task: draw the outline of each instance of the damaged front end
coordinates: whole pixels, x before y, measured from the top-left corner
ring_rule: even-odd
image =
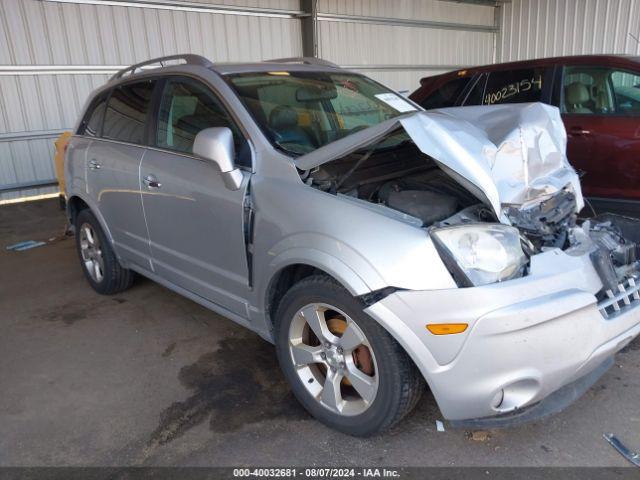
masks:
[[[530,244],[529,251],[540,251],[543,247],[562,248],[566,245],[570,229],[575,226],[577,217],[576,208],[576,196],[568,187],[545,199],[535,202],[531,205],[518,207],[506,206],[504,211],[511,224],[518,227]]]
[[[572,246],[569,251],[588,252],[594,267],[603,284],[603,288],[597,293],[598,307],[602,315],[606,318],[612,318],[634,306],[640,301],[640,220],[612,214],[603,214],[583,222],[580,227],[571,229],[569,242]]]
[[[295,160],[304,182],[313,187],[368,206],[427,230],[443,261],[460,287],[478,286],[526,276],[531,257],[550,249],[559,249],[570,255],[589,254],[605,286],[598,295],[607,316],[639,299],[637,288],[640,226],[636,221],[611,215],[580,222],[577,215],[584,205],[578,177],[566,158],[566,134],[558,110],[543,103],[445,109],[429,112],[419,112],[392,119],[334,142]]]

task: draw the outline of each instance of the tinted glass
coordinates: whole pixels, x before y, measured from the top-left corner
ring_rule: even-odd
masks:
[[[485,90],[482,103],[486,105],[510,103],[519,103],[536,102],[541,101],[542,97],[544,68],[529,68],[524,69],[494,72],[490,73]]]
[[[567,67],[564,72],[563,83],[563,94],[562,111],[566,113],[578,114],[623,115],[635,116],[640,114],[640,75],[625,71],[612,69],[604,67],[581,66],[579,67]]]
[[[193,153],[193,146],[196,135],[203,129],[214,127],[225,127],[230,128],[233,134],[237,160],[240,165],[250,165],[250,155],[247,142],[225,108],[209,88],[197,81],[185,78],[168,81],[163,92],[158,118],[156,141],[156,146],[190,154]]]
[[[617,114],[640,115],[640,75],[624,71],[613,71],[610,76],[615,102],[615,111]]]
[[[467,106],[481,105],[482,103],[487,78],[487,74],[482,74],[469,93],[466,99],[463,104]]]
[[[294,155],[307,153],[359,130],[375,125],[385,120],[416,110],[411,103],[396,93],[361,75],[345,73],[275,71],[271,72],[228,75],[230,82],[260,127],[275,147]]]
[[[102,135],[105,138],[138,144],[144,144],[145,129],[154,83],[153,81],[144,81],[121,86],[114,89],[107,106]]]
[[[99,136],[101,128],[108,95],[108,91],[97,97],[88,111],[78,133],[93,137]]]
[[[470,79],[462,77],[451,81],[442,86],[426,99],[425,99],[421,105],[423,108],[428,109],[442,108],[455,106],[456,101],[468,83]]]

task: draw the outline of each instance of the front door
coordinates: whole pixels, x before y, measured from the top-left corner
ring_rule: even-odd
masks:
[[[160,102],[153,148],[148,149],[141,163],[140,177],[143,187],[142,201],[149,232],[154,272],[174,284],[246,317],[245,301],[248,293],[248,272],[243,225],[243,205],[250,175],[248,171],[243,171],[245,178],[240,189],[233,191],[226,188],[217,166],[213,163],[194,156],[192,149],[196,134],[204,128],[225,126],[233,130],[238,153],[246,141],[239,132],[221,103],[208,87],[196,80],[178,77],[166,80]]]
[[[609,210],[634,215],[640,213],[640,112],[640,74],[609,67],[587,66],[565,67],[563,82],[562,114],[568,137],[567,157],[576,169],[583,172],[582,180],[583,192],[590,200],[597,211]]]

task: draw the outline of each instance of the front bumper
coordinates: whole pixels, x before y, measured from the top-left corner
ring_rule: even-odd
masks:
[[[427,381],[444,417],[453,421],[469,421],[515,413],[536,404],[566,386],[585,378],[592,378],[602,365],[640,333],[640,301],[634,302],[616,315],[606,319],[600,312],[595,295],[603,286],[587,254],[573,256],[559,250],[552,250],[532,257],[530,273],[527,277],[482,287],[428,291],[399,291],[370,306],[366,311],[388,329],[411,356]],[[470,327],[462,334],[438,336],[432,335],[424,326],[431,323],[468,323]]]

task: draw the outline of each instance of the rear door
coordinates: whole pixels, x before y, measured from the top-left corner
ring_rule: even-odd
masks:
[[[94,138],[87,155],[87,168],[86,172],[88,193],[98,207],[111,233],[116,252],[123,261],[139,265],[146,269],[150,269],[150,253],[146,226],[142,208],[139,175],[140,163],[145,150],[146,130],[155,81],[145,80],[122,85],[113,89],[107,103],[100,137]]]
[[[595,207],[636,215],[640,213],[634,202],[640,201],[640,161],[640,72],[610,67],[581,65],[564,67],[561,96],[561,109],[568,136],[568,157],[574,167],[584,172],[582,182],[584,194],[592,198]]]
[[[152,144],[142,161],[140,176],[143,187],[143,204],[150,237],[154,272],[174,284],[246,317],[245,301],[248,293],[248,268],[244,237],[243,207],[250,173],[249,168],[243,171],[245,178],[240,189],[233,191],[226,188],[218,167],[213,163],[194,156],[193,145],[196,134],[208,127],[230,127],[234,135],[237,165],[247,167],[251,166],[251,155],[248,143],[219,99],[208,86],[195,79],[183,77],[174,77],[163,80]]]
[[[65,183],[69,187],[74,191],[86,191],[87,187],[86,183],[87,179],[87,160],[90,147],[94,139],[100,135],[106,106],[110,92],[108,90],[97,95],[92,101],[83,118],[75,135],[71,137],[65,155],[64,169]]]

